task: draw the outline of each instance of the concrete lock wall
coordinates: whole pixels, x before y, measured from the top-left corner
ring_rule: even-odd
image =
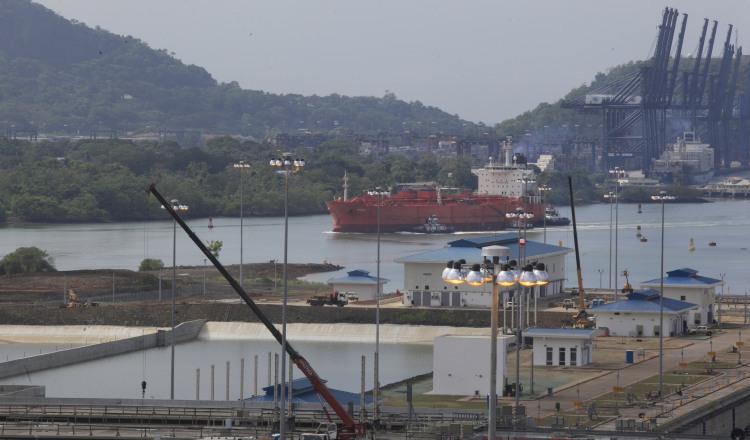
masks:
[[[168,345],[171,341],[170,334],[172,330],[160,330],[156,332],[141,336],[81,347],[0,363],[0,378],[9,377],[88,361],[158,346]],[[174,343],[180,343],[196,339],[205,323],[202,319],[179,324],[174,331]]]

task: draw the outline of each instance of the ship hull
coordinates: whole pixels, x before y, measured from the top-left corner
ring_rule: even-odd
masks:
[[[351,201],[335,200],[327,203],[333,222],[333,232],[375,233],[379,232],[391,232],[412,231],[425,224],[425,219],[432,215],[437,216],[441,223],[456,232],[489,231],[503,230],[511,223],[506,217],[506,213],[515,211],[517,207],[524,207],[520,199],[497,196],[478,199],[466,199],[445,201],[441,203],[408,203],[384,199],[381,204],[362,201]],[[540,206],[526,206],[527,211],[534,212],[538,219],[542,211]],[[380,223],[378,227],[378,208]]]

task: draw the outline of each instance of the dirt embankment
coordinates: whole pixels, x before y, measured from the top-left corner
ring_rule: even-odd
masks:
[[[125,270],[95,270],[56,272],[44,274],[5,276],[0,278],[0,325],[100,325],[169,327],[171,323],[171,268],[162,273],[162,300],[158,301],[159,272],[144,273]],[[178,267],[176,309],[176,323],[200,319],[219,322],[260,322],[249,307],[240,301],[239,297],[216,269],[200,267]],[[296,288],[289,288],[287,316],[287,323],[375,323],[375,307],[373,302],[354,303],[345,307],[314,307],[306,305],[304,300],[322,287]],[[385,324],[436,325],[466,327],[490,327],[490,314],[488,310],[460,308],[380,307],[380,323]],[[264,263],[243,265],[244,288],[265,315],[276,324],[281,323],[280,284],[281,265]],[[339,270],[339,266],[327,264],[289,264],[288,269],[289,280],[309,274]],[[98,302],[98,307],[83,307],[63,308],[63,295],[70,289],[74,290],[82,303]],[[555,327],[560,325],[561,319],[570,315],[539,311],[539,323]],[[227,268],[236,280],[239,276],[239,266],[235,265]],[[204,295],[204,271],[206,287]],[[273,289],[275,278],[278,285]]]

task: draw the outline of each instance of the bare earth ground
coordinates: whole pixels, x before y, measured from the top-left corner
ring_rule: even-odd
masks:
[[[112,270],[85,270],[0,276],[0,303],[8,303],[19,304],[61,300],[63,293],[72,288],[82,299],[95,295],[112,294],[113,289],[117,295],[128,293],[148,291],[158,289],[159,279],[159,271],[143,272],[118,269]],[[217,269],[210,266],[188,266],[175,269],[179,276],[178,286],[183,287],[193,285],[202,288],[205,273],[207,295],[204,300],[220,299],[228,294],[233,298],[237,297]],[[249,285],[248,293],[254,296],[262,294],[262,291],[254,292],[252,286],[273,285],[273,279],[281,279],[281,265],[271,263],[243,264],[243,277]],[[288,279],[295,279],[309,274],[340,270],[340,266],[329,264],[288,264]],[[171,289],[172,268],[165,268],[161,274],[163,290]],[[239,265],[233,265],[226,268],[235,279],[239,278]],[[295,287],[290,293],[301,290]],[[307,295],[303,288],[300,294]]]

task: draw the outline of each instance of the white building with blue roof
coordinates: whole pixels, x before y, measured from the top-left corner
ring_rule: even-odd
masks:
[[[465,260],[467,269],[476,263],[482,263],[483,259],[481,252],[483,247],[497,245],[509,248],[509,259],[528,262],[536,261],[545,264],[549,277],[549,284],[534,288],[534,296],[540,298],[561,293],[564,287],[565,275],[565,257],[572,249],[555,245],[526,240],[524,246],[519,246],[519,237],[517,233],[505,232],[484,236],[458,239],[450,242],[444,248],[398,258],[394,261],[404,264],[404,288],[403,303],[407,305],[431,307],[491,307],[491,299],[492,285],[471,286],[467,283],[457,284],[449,284],[442,280],[442,272],[448,261]],[[502,294],[501,304],[505,304],[509,297],[514,297],[518,285],[511,288],[499,287]],[[525,255],[521,258],[521,249]]]
[[[593,340],[602,332],[596,329],[562,328],[528,328],[521,333],[524,338],[533,337],[533,364],[537,366],[583,366],[589,364],[593,361]]]
[[[375,276],[371,276],[369,271],[358,269],[356,270],[348,271],[346,276],[336,278],[332,278],[327,281],[328,284],[332,285],[334,290],[340,293],[351,293],[356,294],[359,300],[374,300],[378,290],[378,286],[386,283],[391,280],[384,278],[379,278]]]
[[[723,280],[698,275],[698,271],[690,268],[681,268],[667,272],[667,276],[662,279],[655,279],[640,283],[642,288],[660,289],[663,279],[664,296],[675,300],[684,301],[697,305],[696,309],[691,312],[687,320],[688,325],[711,325],[715,318],[715,296],[716,288],[724,284]]]
[[[661,308],[659,291],[651,289],[628,293],[625,300],[594,306],[590,309],[590,313],[595,315],[597,329],[607,329],[610,336],[643,337],[656,337],[660,335],[660,320]],[[696,304],[671,298],[665,296],[663,300],[663,319],[665,331],[664,336],[677,336],[687,333],[688,327],[688,318],[700,307]]]

